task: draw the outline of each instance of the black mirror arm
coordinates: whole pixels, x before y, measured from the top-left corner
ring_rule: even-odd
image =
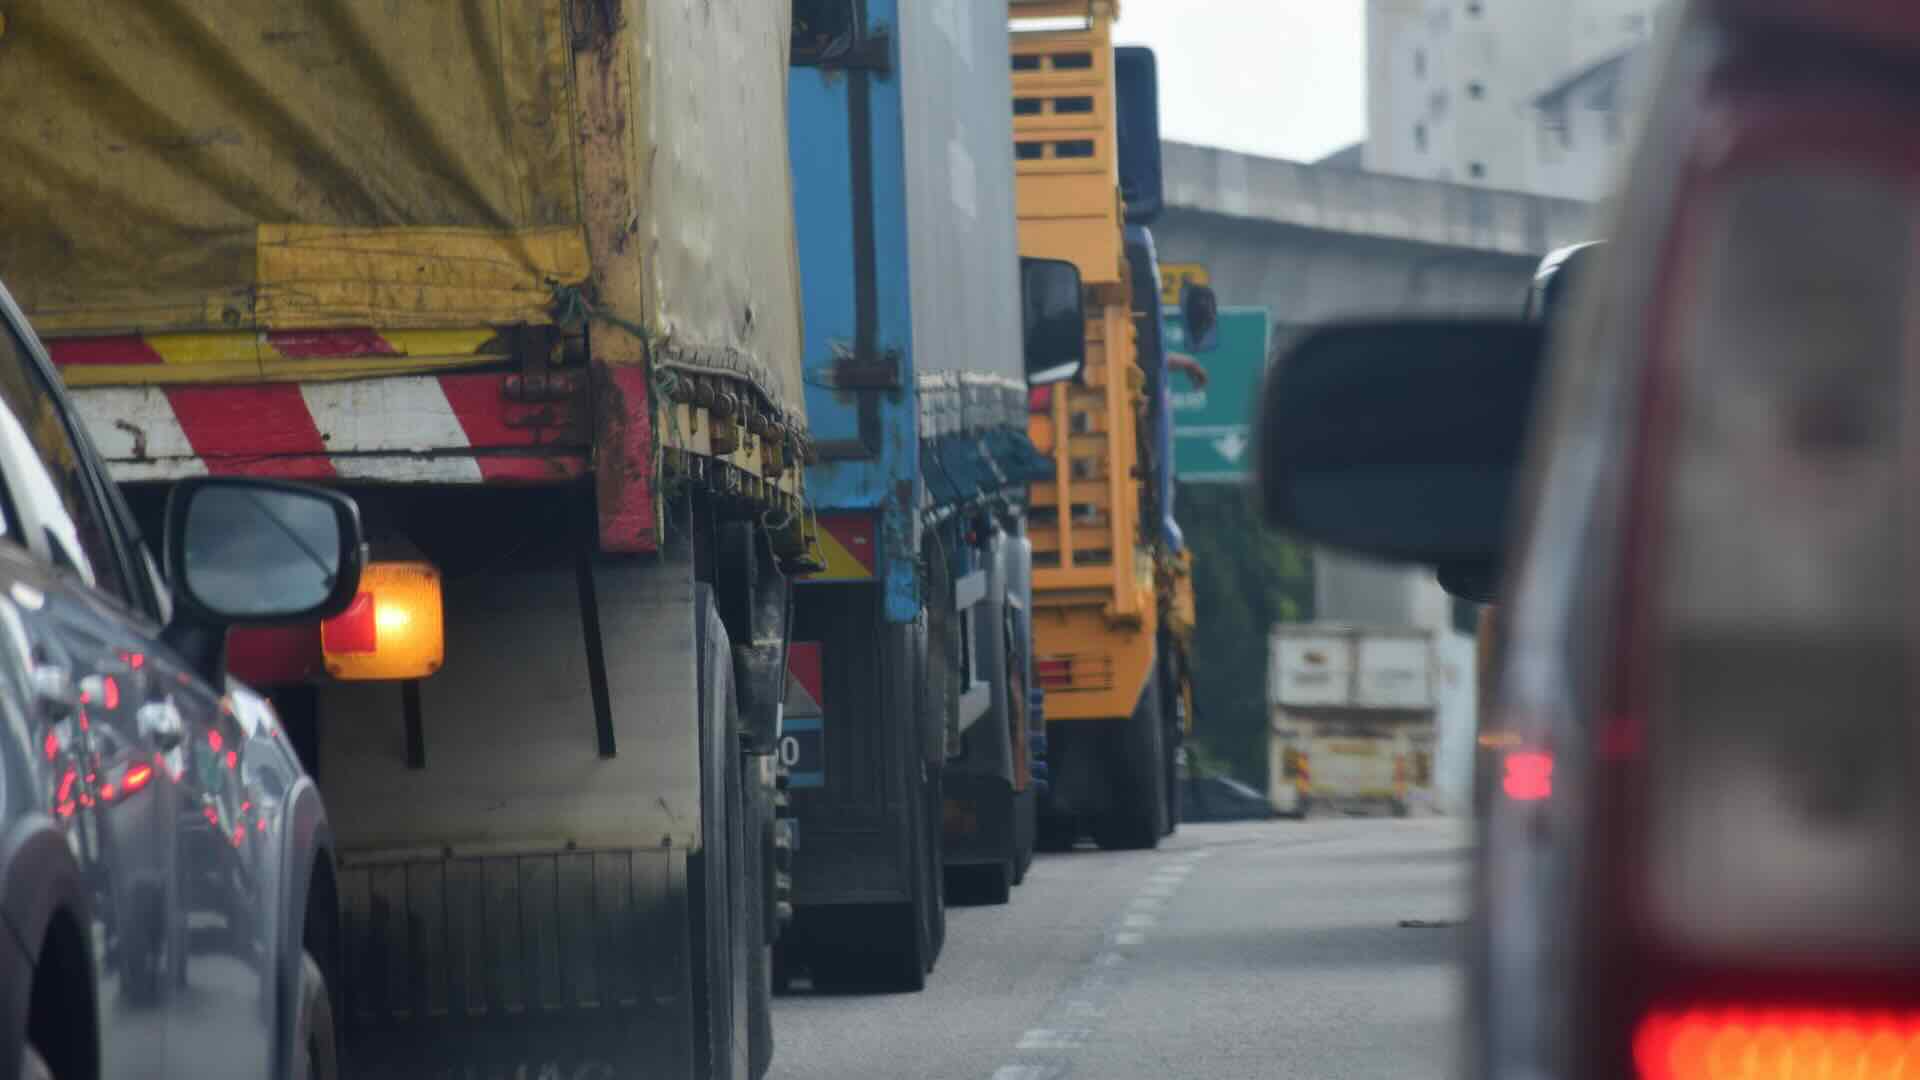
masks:
[[[161,632],[161,641],[185,659],[192,669],[217,690],[225,686],[227,627],[200,619],[177,609],[173,619]]]

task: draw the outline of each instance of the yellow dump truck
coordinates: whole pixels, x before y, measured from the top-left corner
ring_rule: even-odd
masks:
[[[346,489],[361,504],[374,560],[352,609],[325,625],[232,639],[233,667],[271,693],[329,808],[328,860],[305,884],[315,897],[306,946],[322,961],[354,1066],[381,1075],[760,1076],[771,1055],[768,954],[782,914],[776,749],[787,673],[788,572],[816,565],[802,484],[810,446],[802,393],[799,297],[787,152],[789,0],[517,0],[480,4],[441,0],[20,0],[4,6],[0,274],[45,335],[99,446],[143,513],[156,513],[171,481],[208,472],[297,477]]]
[[[1185,655],[1194,619],[1189,564],[1171,517],[1171,458],[1159,274],[1149,225],[1161,208],[1155,61],[1150,50],[1114,47],[1111,30],[1120,13],[1114,0],[1015,0],[1011,7],[1018,214],[1022,256],[1069,260],[1079,267],[1087,296],[1087,363],[1079,382],[1035,389],[1030,401],[1030,435],[1055,466],[1055,476],[1033,486],[1031,504],[1036,682],[1045,692],[1050,789],[1041,804],[1041,846],[1061,849],[1087,833],[1106,848],[1149,848],[1174,827],[1178,804],[1174,762],[1190,711]]]

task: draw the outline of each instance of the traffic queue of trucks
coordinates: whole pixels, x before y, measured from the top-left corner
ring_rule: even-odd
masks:
[[[1184,656],[1193,604],[1171,511],[1157,274],[1144,228],[1160,198],[1150,53],[1111,47],[1112,2],[1015,3],[1013,14],[1069,15],[1072,27],[1010,37],[1007,7],[967,0],[754,0],[310,5],[296,0],[117,6],[114,18],[51,0],[9,10],[9,63],[84,66],[89,93],[44,104],[15,169],[33,204],[0,259],[136,512],[156,520],[172,481],[207,473],[293,477],[337,486],[360,502],[372,556],[354,606],[327,623],[233,634],[235,674],[268,690],[329,808],[331,865],[313,879],[314,941],[355,1071],[388,1076],[601,1066],[620,1076],[759,1077],[770,1065],[772,988],[790,975],[918,988],[941,950],[948,887],[1003,899],[1041,840],[1149,847],[1171,826],[1174,751],[1188,714]]]

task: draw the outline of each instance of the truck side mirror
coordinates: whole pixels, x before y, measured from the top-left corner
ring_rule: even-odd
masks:
[[[1210,286],[1187,284],[1182,287],[1180,305],[1189,352],[1200,353],[1210,351],[1217,346],[1218,314],[1217,295]]]
[[[1118,166],[1127,224],[1152,225],[1164,210],[1164,185],[1156,56],[1150,48],[1125,45],[1114,49]]]
[[[1037,386],[1077,379],[1086,362],[1086,320],[1081,276],[1077,267],[1068,261],[1022,257],[1021,268],[1024,347],[1028,385]]]

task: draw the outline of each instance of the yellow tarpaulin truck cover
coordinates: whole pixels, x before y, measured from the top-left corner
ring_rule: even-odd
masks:
[[[634,338],[597,361],[640,364],[649,338],[657,360],[751,380],[793,425],[802,422],[798,288],[785,138],[789,0],[7,0],[0,37],[0,276],[47,336],[268,331],[349,326],[405,331],[551,323],[565,300],[586,300],[599,322]]]

